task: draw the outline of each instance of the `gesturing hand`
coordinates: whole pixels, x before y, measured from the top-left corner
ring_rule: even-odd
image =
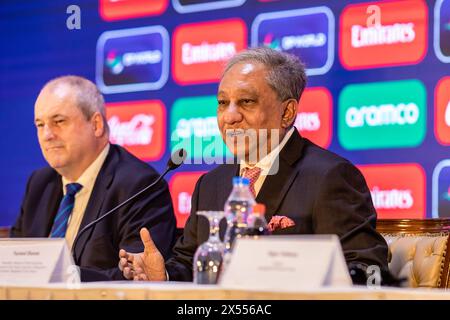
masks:
[[[130,253],[122,249],[120,250],[119,255],[120,260],[119,263],[119,267],[125,278],[130,280],[151,281],[166,281],[166,271],[163,257],[155,245],[148,230],[145,228],[140,229],[140,236],[144,246],[144,252],[138,253]]]

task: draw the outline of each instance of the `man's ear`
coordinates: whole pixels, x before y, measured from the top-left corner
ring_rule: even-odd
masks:
[[[95,112],[92,116],[91,119],[92,125],[93,123],[94,133],[96,137],[100,137],[104,135],[105,129],[105,125],[104,120],[100,113],[99,112]]]
[[[298,102],[294,99],[290,99],[284,102],[285,106],[282,118],[282,127],[285,128],[289,128],[295,120],[297,113]]]

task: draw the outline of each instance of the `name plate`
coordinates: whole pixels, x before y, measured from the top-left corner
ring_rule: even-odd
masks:
[[[307,235],[303,236],[279,236],[259,237],[258,239],[246,238],[237,238],[232,252],[229,264],[227,264],[219,280],[220,285],[227,288],[286,291],[296,291],[331,286],[347,287],[353,285],[351,280],[338,237],[334,235]]]
[[[80,279],[78,268],[74,265],[72,257],[67,247],[65,239],[37,238],[16,238],[12,239],[0,239],[0,284],[36,284],[59,283],[63,282],[73,284],[80,284]]]

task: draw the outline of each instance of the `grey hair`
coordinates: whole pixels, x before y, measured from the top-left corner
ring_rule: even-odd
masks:
[[[103,96],[94,83],[87,79],[79,76],[67,75],[53,79],[46,83],[46,84],[42,90],[48,90],[52,91],[61,86],[67,86],[71,88],[75,97],[75,103],[87,120],[90,120],[95,112],[99,112],[104,122],[106,132],[109,132],[108,122],[106,117],[105,104]]]
[[[267,47],[258,47],[256,48],[251,48],[238,53],[230,59],[226,65],[222,76],[234,66],[234,65],[247,62],[255,62],[260,63],[266,67],[267,71],[267,75],[266,80],[268,84],[276,93],[281,101],[292,99],[299,101],[306,85],[307,79],[304,64],[296,56],[286,53],[277,51]]]

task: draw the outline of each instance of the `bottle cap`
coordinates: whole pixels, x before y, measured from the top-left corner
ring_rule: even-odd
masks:
[[[265,205],[261,203],[256,203],[253,207],[253,213],[261,216],[264,216],[265,212]]]
[[[249,179],[242,177],[233,177],[233,181],[232,179],[233,185],[243,185],[248,186],[249,184]]]

